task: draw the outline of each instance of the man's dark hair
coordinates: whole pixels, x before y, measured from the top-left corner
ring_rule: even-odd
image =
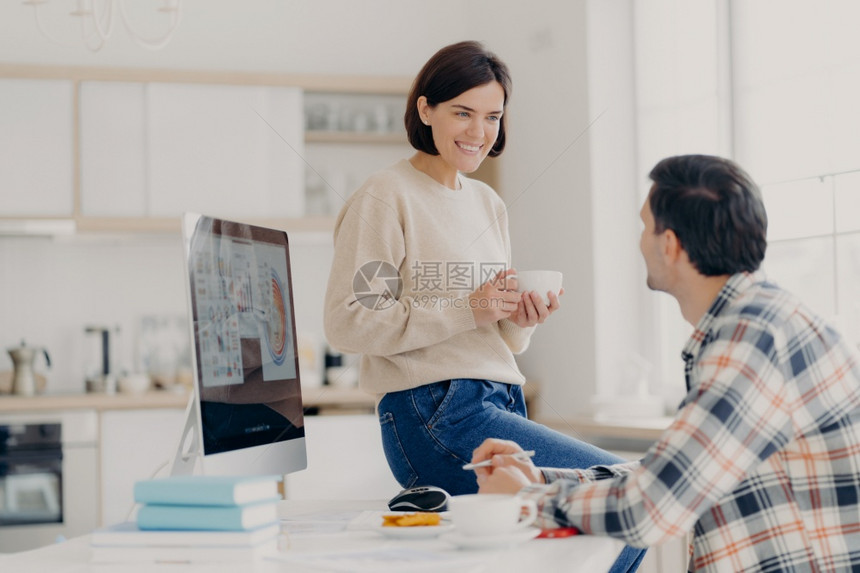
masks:
[[[496,81],[502,86],[504,93],[504,105],[506,106],[511,90],[511,78],[507,66],[492,53],[486,50],[481,43],[473,41],[464,41],[444,47],[428,60],[414,80],[407,101],[404,119],[407,134],[410,144],[416,149],[432,155],[439,155],[433,140],[431,127],[422,123],[417,108],[417,101],[420,96],[425,96],[429,105],[434,107],[440,103],[448,101],[473,88]],[[502,153],[506,143],[505,116],[503,115],[500,122],[498,136],[488,156],[495,157]]]
[[[655,221],[655,233],[661,233],[668,228],[674,232],[695,268],[706,277],[755,271],[764,258],[766,249],[767,217],[759,189],[747,173],[732,161],[718,157],[703,155],[685,155],[663,159],[651,170],[649,177],[654,183],[649,198],[649,205]]]

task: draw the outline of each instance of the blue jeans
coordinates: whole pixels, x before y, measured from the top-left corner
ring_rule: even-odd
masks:
[[[524,448],[536,451],[533,461],[537,466],[579,468],[625,461],[607,452],[527,419],[526,406],[521,387],[484,380],[453,379],[424,385],[414,389],[386,394],[379,403],[378,411],[384,452],[395,479],[405,488],[421,485],[434,485],[447,491],[452,495],[475,493],[478,489],[474,473],[462,470],[462,465],[470,462],[473,450],[488,437],[512,440]],[[635,571],[644,556],[645,550],[625,547],[610,572]]]

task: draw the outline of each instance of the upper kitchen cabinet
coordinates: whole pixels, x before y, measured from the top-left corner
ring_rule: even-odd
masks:
[[[83,82],[80,86],[79,100],[81,121],[80,133],[81,189],[81,213],[86,216],[105,217],[139,217],[148,213],[147,161],[147,125],[146,84],[117,82]]]
[[[234,218],[292,218],[304,216],[303,113],[301,88],[289,87],[202,84],[82,82],[80,95],[81,117],[81,210],[84,217],[139,217],[174,218],[187,210]]]
[[[401,125],[408,78],[398,77],[328,76],[230,72],[29,66],[0,63],[0,227],[9,221],[14,232],[21,218],[28,224],[63,217],[81,232],[178,232],[181,212],[192,211],[296,231],[330,231],[342,202],[368,174],[410,153]]]
[[[74,211],[73,191],[74,173],[73,151],[74,115],[74,84],[69,80],[41,79],[0,78],[0,217],[71,217]]]
[[[304,216],[304,163],[302,90],[288,87],[150,84],[148,92],[149,113],[151,216],[173,216],[185,211],[194,211],[227,217],[294,218]]]

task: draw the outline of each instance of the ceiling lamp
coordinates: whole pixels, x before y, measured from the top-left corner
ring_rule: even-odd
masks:
[[[159,37],[147,38],[137,32],[130,23],[125,0],[76,0],[73,9],[67,14],[77,21],[77,25],[80,29],[81,42],[91,51],[97,52],[103,48],[115,29],[115,24],[118,18],[127,32],[138,45],[146,49],[157,50],[163,48],[171,39],[181,20],[181,0],[150,0],[151,8],[146,10],[152,14],[160,13],[167,17],[166,30]],[[32,6],[39,31],[52,42],[68,46],[66,42],[59,41],[45,30],[43,10],[50,4],[58,5],[58,0],[23,0],[23,4]],[[140,0],[134,0],[130,3],[134,8],[136,18],[141,10],[140,6],[145,3]]]

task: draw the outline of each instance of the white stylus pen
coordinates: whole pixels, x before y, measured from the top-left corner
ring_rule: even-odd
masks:
[[[492,459],[488,459],[477,463],[470,463],[463,466],[462,465],[462,469],[467,470],[471,470],[482,467],[487,467],[492,465]],[[527,450],[529,451],[524,451],[513,454],[509,454],[513,457],[518,460],[523,461],[532,457],[536,454],[534,450]]]

